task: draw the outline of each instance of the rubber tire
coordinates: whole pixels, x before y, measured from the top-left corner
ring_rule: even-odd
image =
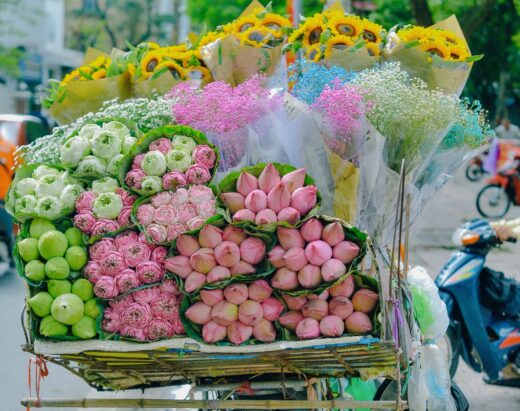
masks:
[[[467,179],[472,182],[476,182],[480,181],[483,177],[484,173],[482,167],[475,164],[469,163],[465,170],[465,174]]]
[[[480,201],[481,197],[486,190],[490,188],[492,188],[501,187],[501,186],[494,184],[488,184],[480,190],[477,196],[476,201],[476,206],[479,213],[482,217],[487,218],[501,218],[505,216],[508,212],[510,208],[511,204],[511,200],[508,195],[508,202],[506,207],[504,211],[501,215],[495,216],[489,216],[485,214],[482,210],[480,205]]]

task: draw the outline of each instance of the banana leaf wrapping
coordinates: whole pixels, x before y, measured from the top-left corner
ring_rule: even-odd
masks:
[[[220,157],[219,149],[209,142],[203,133],[186,126],[172,125],[168,125],[151,130],[139,139],[129,154],[122,159],[119,169],[119,179],[121,186],[129,191],[134,192],[140,195],[148,195],[148,193],[135,189],[129,187],[126,183],[126,175],[131,170],[133,161],[136,156],[147,152],[150,144],[160,138],[167,138],[171,140],[176,135],[190,137],[199,145],[207,145],[216,153],[216,160],[214,166],[209,170],[213,179],[217,171]]]
[[[239,177],[242,172],[247,172],[258,178],[268,163],[259,163],[253,166],[246,167],[238,171],[228,173],[218,185],[219,192],[221,193],[236,192],[236,185]],[[257,225],[253,222],[247,221],[233,222],[237,226],[251,230],[259,230],[273,232],[280,226],[290,228],[295,226],[285,221],[266,224],[264,225]],[[271,163],[282,177],[287,174],[296,170],[296,168],[287,164]],[[307,215],[301,217],[303,221],[317,214],[321,203],[321,196],[319,190],[317,193],[317,204],[309,211]],[[232,216],[230,211],[223,203],[221,199],[218,200],[224,211],[224,215],[227,221],[232,222]],[[310,176],[306,174],[304,182],[304,186],[315,185],[314,179]]]

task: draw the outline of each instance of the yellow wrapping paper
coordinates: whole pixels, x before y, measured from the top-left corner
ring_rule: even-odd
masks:
[[[348,71],[360,71],[372,67],[381,61],[381,56],[370,56],[366,47],[362,47],[358,49],[333,50],[330,57],[323,60],[323,63],[330,67],[331,66],[339,66]]]
[[[333,205],[335,216],[348,222],[354,224],[356,219],[359,179],[359,169],[353,163],[342,158],[333,152],[329,152],[329,164],[332,175],[335,182],[334,201]]]
[[[155,94],[163,95],[170,91],[172,87],[173,87],[181,81],[176,79],[175,79],[171,73],[167,71],[155,79],[151,80],[137,81],[139,80],[132,81],[131,87],[132,91],[132,96],[138,98],[143,97],[147,98],[151,97]]]

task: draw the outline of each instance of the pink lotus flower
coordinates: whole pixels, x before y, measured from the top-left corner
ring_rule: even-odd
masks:
[[[167,279],[163,281],[159,287],[159,291],[162,293],[170,294],[175,296],[179,296],[181,293],[175,281],[171,279]]]
[[[172,197],[171,204],[175,207],[179,207],[189,202],[189,196],[188,191],[184,188],[178,188],[175,192]]]
[[[135,302],[133,295],[134,294],[130,294],[123,297],[122,297],[108,301],[109,305],[110,308],[114,310],[118,313],[120,313],[126,310],[129,305],[134,302]]]
[[[224,229],[223,232],[222,237],[224,241],[230,241],[238,245],[242,244],[241,243],[247,236],[246,232],[242,229],[231,225],[227,225]]]
[[[137,242],[139,237],[137,233],[131,230],[127,230],[117,235],[114,239],[115,249],[111,251],[121,250],[126,246],[132,243]]]
[[[299,270],[298,275],[298,280],[301,286],[305,288],[310,289],[315,288],[321,284],[322,280],[322,276],[320,268],[316,266],[309,264],[303,267],[303,268]]]
[[[305,318],[299,322],[296,328],[296,335],[301,339],[308,339],[319,338],[320,334],[319,322],[312,318]]]
[[[193,270],[197,271],[203,274],[206,274],[217,265],[214,254],[213,255],[213,250],[205,248],[201,248],[194,253],[190,258],[190,264]]]
[[[215,196],[211,188],[201,185],[193,185],[188,190],[189,199],[191,203],[196,205],[210,202],[215,200]]]
[[[134,270],[130,269],[126,269],[115,277],[117,287],[120,293],[125,293],[131,290],[140,286],[141,284],[139,279],[136,274]]]
[[[283,304],[280,301],[273,297],[269,297],[261,303],[263,311],[263,315],[264,319],[271,321],[276,321],[285,308]]]
[[[148,323],[152,320],[152,312],[149,305],[145,303],[134,302],[128,306],[126,310],[121,314],[121,319],[122,325],[125,325],[141,329],[145,328]]]
[[[250,300],[244,300],[240,305],[238,311],[238,317],[239,321],[248,326],[253,326],[257,324],[262,320],[263,316],[263,309],[260,303],[256,301]]]
[[[88,261],[88,262],[84,268],[83,273],[86,278],[93,284],[95,285],[99,280],[102,276],[98,262],[94,261]]]
[[[300,168],[287,174],[283,176],[281,180],[287,187],[290,193],[292,193],[297,189],[303,187],[305,179],[306,173],[304,168]]]
[[[190,307],[186,310],[185,315],[190,321],[194,323],[199,325],[203,325],[211,321],[211,316],[210,316],[212,308],[211,306],[207,305],[202,302],[196,302]]]
[[[339,260],[332,258],[324,263],[321,268],[321,273],[324,281],[329,282],[334,281],[338,279],[346,273],[346,268],[344,264]]]
[[[163,191],[152,196],[150,200],[150,203],[154,206],[152,207],[157,208],[161,206],[165,206],[170,204],[172,199],[172,195],[171,193],[167,191]]]
[[[196,208],[198,216],[204,220],[205,220],[215,215],[216,211],[216,205],[214,200],[211,200],[205,203],[197,204],[197,208]]]
[[[94,236],[102,236],[105,234],[111,233],[116,231],[120,229],[120,226],[117,221],[115,221],[107,219],[100,219],[96,221],[92,227],[92,230],[91,235]]]
[[[266,248],[265,244],[261,239],[253,237],[249,237],[240,243],[240,256],[242,260],[250,264],[255,265],[261,262],[264,257],[266,252]]]
[[[121,325],[120,316],[114,309],[110,308],[106,308],[103,314],[102,328],[105,332],[112,333],[116,333],[120,331]]]
[[[305,242],[298,229],[293,229],[282,227],[278,227],[277,232],[277,236],[281,246],[284,250],[288,250],[292,248],[297,247],[301,248],[305,247]]]
[[[136,272],[142,284],[150,284],[158,282],[164,277],[165,271],[163,267],[156,263],[152,261],[146,261],[142,262],[136,266]]]
[[[216,266],[210,270],[206,277],[206,281],[208,284],[217,282],[222,281],[226,279],[231,277],[231,274],[229,268],[221,266]]]
[[[107,255],[111,252],[116,251],[116,247],[113,238],[104,238],[89,247],[89,254],[91,259],[95,261],[99,262],[105,259]]]
[[[218,303],[212,308],[211,315],[212,319],[218,324],[224,326],[229,326],[238,319],[238,306],[229,302],[224,300]]]
[[[188,231],[195,230],[203,226],[205,221],[205,219],[197,217],[196,217],[187,221],[186,226],[183,232]],[[174,239],[177,238],[180,233],[175,233],[175,235]],[[182,226],[184,225],[180,224],[178,225]],[[170,240],[168,241],[172,241],[174,240]],[[169,233],[168,236],[169,238]]]
[[[323,225],[320,221],[315,218],[311,218],[303,224],[300,230],[301,235],[306,242],[310,242],[320,240],[322,233],[323,229]]]
[[[245,207],[255,213],[257,213],[267,207],[267,195],[261,190],[254,190],[248,194],[245,199]]]
[[[284,263],[287,268],[292,271],[298,271],[307,265],[308,262],[305,253],[304,249],[296,247],[290,249],[286,251],[282,258],[283,258]]]
[[[127,268],[125,260],[122,254],[118,252],[110,251],[112,252],[107,253],[103,260],[99,261],[100,268],[101,274],[114,277],[118,274]]]
[[[234,304],[239,305],[248,299],[249,295],[248,294],[248,288],[246,284],[240,283],[232,284],[227,286],[224,290],[224,295],[226,300]]]
[[[255,325],[253,328],[253,334],[254,338],[260,341],[268,343],[269,342],[273,342],[276,338],[276,331],[273,323],[265,319],[262,319],[259,324]]]
[[[162,185],[165,190],[175,190],[180,187],[184,187],[188,184],[185,176],[183,172],[177,171],[173,171],[167,173],[163,175],[162,180]]]
[[[260,175],[258,179],[258,183],[259,189],[266,193],[266,194],[270,192],[273,188],[277,186],[281,181],[280,176],[273,164],[269,163],[264,169]]]
[[[233,192],[227,193],[221,193],[220,196],[222,200],[225,205],[230,211],[233,214],[240,210],[245,209],[245,198],[242,194]]]
[[[302,187],[295,190],[291,195],[291,202],[290,206],[298,210],[303,218],[317,203],[317,190],[316,186],[310,185],[308,186]]]
[[[367,314],[373,311],[377,305],[379,299],[379,295],[377,293],[367,289],[359,289],[352,297],[352,303],[355,311],[363,312],[363,313]]]
[[[151,310],[155,318],[172,321],[174,324],[180,322],[179,305],[176,297],[175,297],[170,294],[160,293],[158,297],[150,303]]]
[[[215,256],[217,263],[222,266],[230,268],[237,264],[240,260],[241,254],[239,247],[235,243],[228,241],[222,241],[215,249]]]
[[[356,244],[349,241],[342,241],[333,247],[333,257],[341,261],[345,264],[352,262],[359,254],[360,249]]]
[[[343,297],[339,296],[332,299],[329,303],[329,310],[330,314],[337,316],[343,320],[344,320],[352,314],[354,310],[353,305],[347,297]]]
[[[255,219],[255,223],[258,225],[264,225],[277,222],[278,221],[276,213],[273,210],[269,209],[263,209],[257,213]]]
[[[322,335],[329,337],[337,337],[341,336],[344,332],[345,327],[343,321],[340,317],[334,315],[330,315],[323,318],[320,322],[320,331]]]
[[[146,339],[150,341],[166,338],[170,338],[175,334],[172,325],[168,321],[157,319],[153,319],[146,327],[145,331]]]
[[[202,302],[212,307],[218,303],[219,302],[224,300],[224,295],[222,290],[220,289],[215,289],[209,290],[203,289],[200,291],[200,295]]]
[[[307,302],[302,308],[302,313],[305,318],[312,318],[318,320],[320,320],[329,314],[327,302],[323,300],[319,299],[314,299]]]
[[[203,325],[202,334],[204,341],[209,343],[213,343],[224,340],[226,338],[227,332],[226,327],[222,326],[218,324],[213,321],[211,321]]]
[[[133,206],[133,205],[137,199],[137,197],[122,188],[118,187],[120,188],[116,188],[115,192],[119,195],[122,201],[124,207],[125,206]]]
[[[92,229],[94,225],[97,220],[93,213],[88,211],[82,211],[81,213],[74,216],[73,221],[74,226],[77,228],[83,233],[88,235],[92,233]]]
[[[300,213],[295,209],[291,207],[287,207],[282,209],[281,209],[277,216],[278,221],[285,221],[293,225],[297,223],[300,219]]]
[[[138,207],[137,214],[137,218],[140,223],[141,224],[146,227],[147,226],[152,223],[154,215],[155,208],[150,204],[143,204]]]
[[[251,283],[248,288],[248,295],[250,299],[258,302],[262,302],[272,295],[272,289],[267,281],[259,279],[261,280],[256,280]]]
[[[146,173],[143,170],[139,169],[131,169],[127,174],[125,179],[125,183],[131,188],[133,189],[140,190],[142,187],[142,182],[145,177],[146,177]]]
[[[231,267],[230,271],[232,276],[245,275],[254,274],[256,271],[255,267],[248,263],[243,261],[239,261],[238,263]]]
[[[330,246],[324,241],[318,240],[319,241],[314,241],[308,244],[305,249],[305,253],[308,260],[311,264],[318,266],[322,265],[332,257],[332,250]]]
[[[285,266],[285,262],[283,260],[283,255],[285,254],[285,250],[280,246],[276,245],[278,246],[273,247],[273,249],[267,255],[270,262],[275,268],[281,268]]]
[[[279,317],[279,322],[283,327],[288,329],[291,331],[295,332],[298,324],[302,321],[304,317],[303,316],[299,311],[288,311],[288,312],[284,314]]]
[[[77,198],[75,202],[75,207],[77,212],[80,213],[83,211],[92,211],[93,209],[93,204],[96,197],[95,193],[90,191],[85,191],[80,194]]]
[[[214,150],[207,145],[198,145],[193,149],[192,156],[192,160],[197,164],[204,165],[208,170],[214,167],[216,160],[216,155]]]
[[[298,282],[297,273],[288,269],[284,267],[277,270],[275,274],[271,280],[271,285],[275,288],[286,291],[294,290],[298,287],[299,283]]]
[[[120,334],[125,337],[134,339],[142,341],[146,341],[147,336],[146,338],[145,330],[140,328],[123,325],[122,325],[120,330]]]
[[[372,329],[372,324],[369,317],[365,313],[359,312],[353,312],[345,321],[345,327],[349,333],[358,334],[364,334],[369,333]]]
[[[188,223],[186,222],[193,218],[197,216],[197,206],[193,204],[187,203],[185,204],[180,206],[177,211],[177,221],[183,224]]]
[[[330,288],[330,295],[333,297],[343,296],[344,297],[349,297],[351,296],[353,292],[355,287],[354,283],[354,279],[352,275],[350,275],[342,282],[341,283]]]
[[[148,151],[158,151],[165,155],[172,149],[171,141],[169,139],[165,138],[160,138],[156,140],[152,142],[151,142],[148,148]]]
[[[186,277],[185,281],[184,286],[186,292],[191,293],[197,290],[206,284],[206,275],[203,274],[195,271],[193,271]]]
[[[184,256],[180,255],[181,256],[177,256],[166,258],[164,264],[165,267],[168,271],[178,275],[179,276],[184,279],[192,272],[192,269],[190,263],[189,257]]]
[[[119,289],[118,291],[117,285],[114,278],[110,276],[102,276],[96,283],[94,287],[94,293],[97,297],[107,299],[116,297],[119,293]]]
[[[268,192],[267,199],[267,207],[277,213],[283,209],[290,206],[291,199],[291,195],[285,184],[281,183],[277,185]]]
[[[227,327],[227,337],[229,341],[236,345],[242,344],[244,342],[250,339],[253,330],[252,327],[246,325],[239,322],[235,322],[228,326]]]
[[[258,189],[258,179],[252,175],[246,172],[242,172],[239,177],[236,184],[236,188],[238,193],[245,197],[254,190]]]
[[[136,155],[133,160],[132,167],[130,168],[139,170],[141,169],[141,165],[145,155],[146,154],[142,153],[137,155]]]
[[[211,180],[211,175],[209,171],[205,166],[198,164],[194,164],[188,168],[188,169],[185,173],[186,179],[188,184],[205,184]]]
[[[162,243],[166,242],[167,238],[167,230],[165,226],[158,224],[156,224],[152,223],[146,227],[146,232],[147,234],[151,239],[154,243]]]
[[[165,247],[159,246],[155,249],[154,249],[151,255],[150,259],[160,265],[164,265],[164,262],[168,254],[168,250]]]
[[[173,206],[169,205],[162,205],[155,209],[154,213],[153,222],[164,225],[167,225],[175,221],[176,214]]]
[[[298,296],[296,297],[287,295],[283,295],[283,298],[286,304],[288,309],[291,310],[300,311],[305,304],[306,304],[308,300],[305,296]]]
[[[248,209],[242,209],[238,211],[233,215],[233,221],[237,222],[240,221],[249,221],[254,222],[256,217],[255,213]]]
[[[117,219],[117,221],[120,227],[123,227],[128,226],[132,224],[131,219],[132,207],[128,206],[124,206],[121,211]]]
[[[344,240],[345,236],[342,225],[337,222],[333,222],[325,226],[323,230],[323,240],[328,243],[332,248]]]
[[[222,230],[215,226],[210,224],[203,227],[198,236],[198,241],[201,247],[208,248],[214,248],[218,246],[218,245],[222,243]]]
[[[186,225],[179,223],[172,223],[174,224],[169,224],[167,227],[167,236],[166,238],[167,242],[172,242],[176,240],[179,236],[187,231],[188,231],[188,227]],[[190,220],[191,221],[194,219]]]
[[[149,287],[151,288],[146,288],[135,292],[131,294],[133,297],[135,302],[149,304],[158,299],[160,295],[160,291],[158,287]]]

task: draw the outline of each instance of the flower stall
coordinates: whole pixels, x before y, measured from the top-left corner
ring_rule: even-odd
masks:
[[[432,394],[418,388],[425,372],[417,364],[425,325],[415,317],[407,277],[410,228],[438,190],[486,138],[490,131],[480,104],[459,97],[474,60],[454,17],[432,28],[403,26],[387,31],[379,24],[345,13],[338,5],[305,19],[294,29],[289,21],[254,2],[240,17],[191,43],[166,46],[143,42],[127,52],[115,51],[109,56],[89,51],[83,66],[52,85],[45,103],[60,124],[51,134],[17,150],[21,160],[5,204],[20,228],[14,252],[18,272],[28,286],[23,320],[27,342],[23,349],[35,355],[40,372],[45,360],[61,365],[100,391],[190,385],[193,392],[216,392],[216,399],[184,400],[49,399],[29,398],[22,402],[29,406],[236,408],[416,408]],[[345,397],[342,383],[349,377],[392,379],[404,395],[391,400],[359,401]],[[306,394],[296,400],[254,400],[255,387],[274,387],[284,392],[293,387]],[[285,54],[296,53],[297,61],[287,68]]]

